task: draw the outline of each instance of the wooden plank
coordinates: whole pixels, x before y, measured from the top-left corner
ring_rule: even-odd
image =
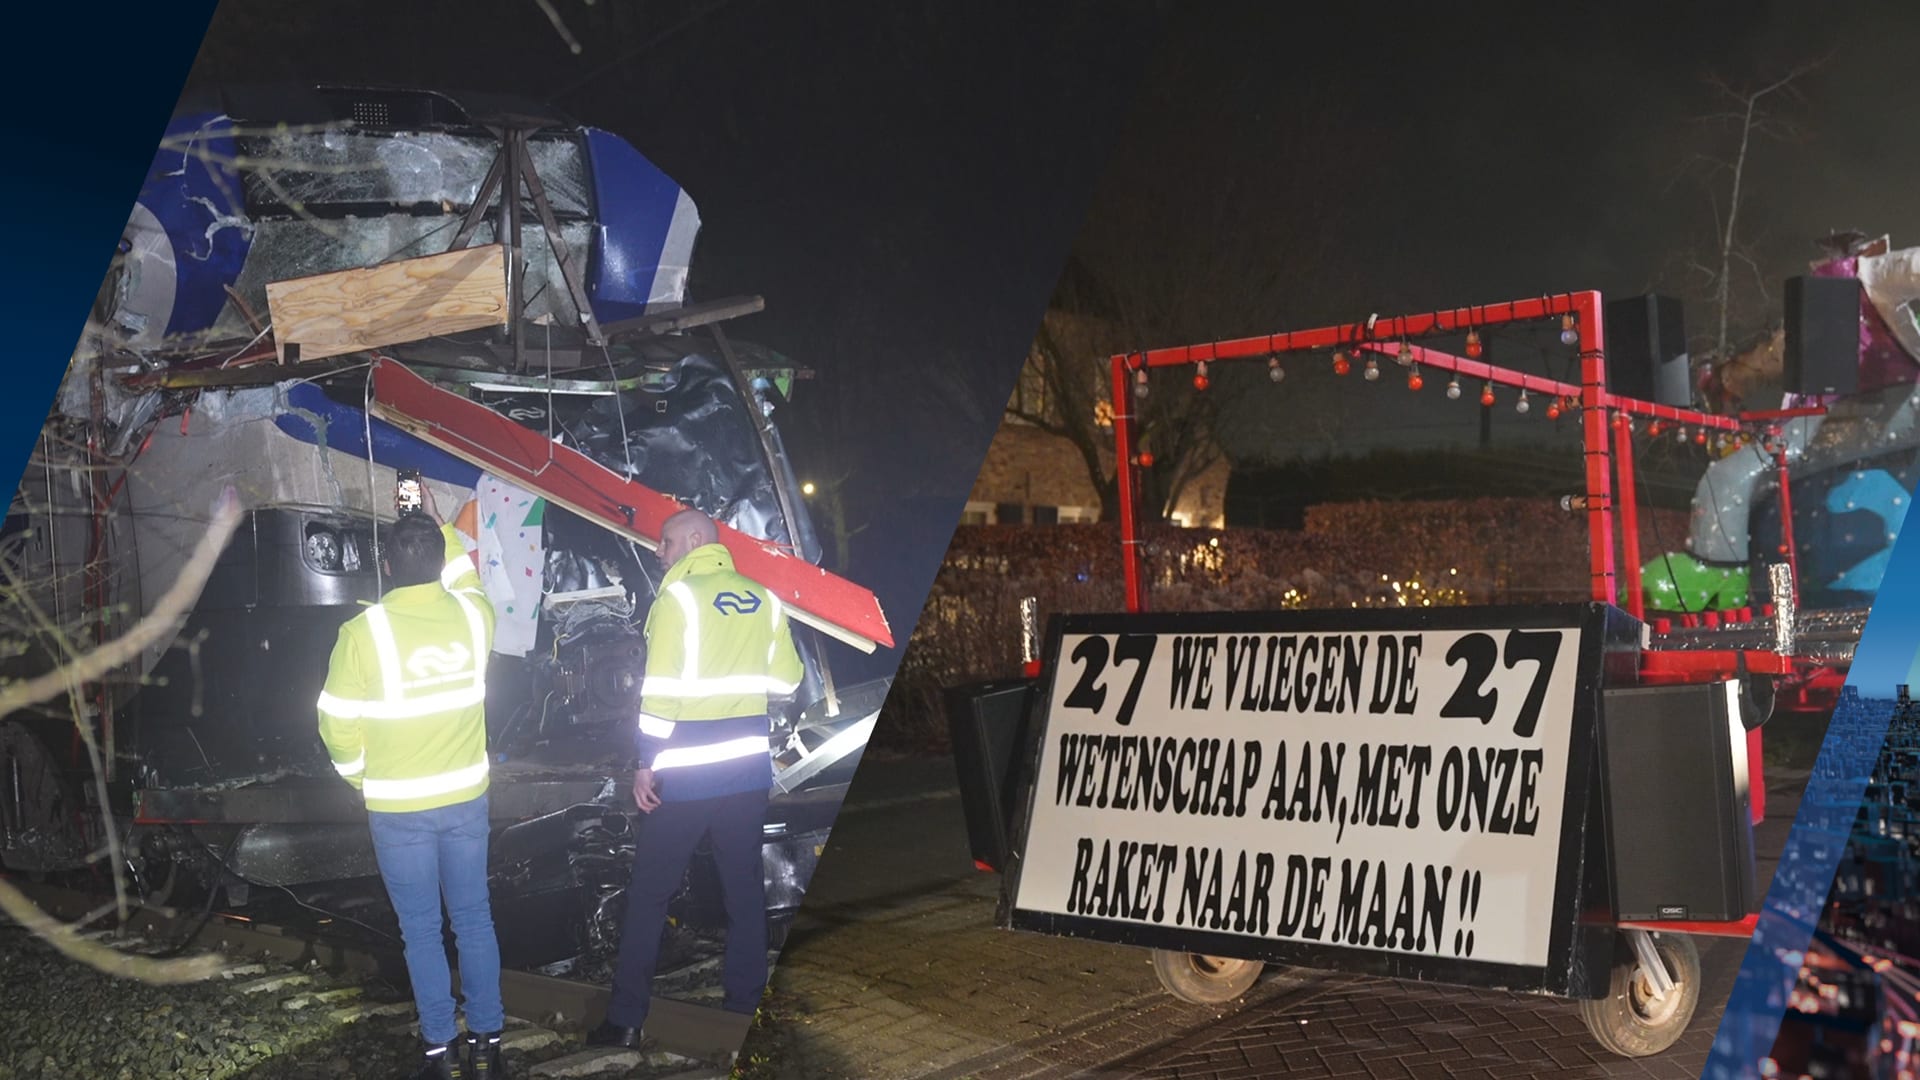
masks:
[[[130,390],[137,391],[245,387],[272,385],[293,377],[283,365],[262,362],[229,368],[164,369],[128,376],[121,379],[121,385]],[[364,367],[366,362],[352,357],[339,357],[300,366],[298,375],[303,378],[316,378],[336,372]]]
[[[380,359],[373,364],[373,413],[417,437],[652,550],[666,518],[683,508],[679,500],[615,473],[582,454],[425,380],[395,361]],[[720,538],[734,558],[737,571],[777,594],[796,619],[865,652],[895,644],[884,614],[871,591],[805,561],[774,544],[719,524]]]
[[[297,344],[301,360],[316,359],[455,332],[507,324],[509,309],[506,295],[504,246],[490,245],[267,284],[266,291],[279,357],[285,363],[287,344]]]
[[[764,297],[746,296],[688,305],[677,308],[609,323],[601,328],[608,340],[623,336],[666,334],[758,313],[765,309]]]

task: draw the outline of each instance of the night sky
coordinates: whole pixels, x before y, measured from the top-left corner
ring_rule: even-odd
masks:
[[[542,98],[629,139],[693,193],[705,220],[691,288],[696,298],[759,292],[769,309],[734,328],[816,370],[784,424],[801,471],[825,479],[846,473],[856,553],[848,575],[876,589],[904,638],[1039,314],[1067,252],[1116,291],[1173,310],[1163,345],[1587,287],[1617,296],[1680,285],[1674,267],[1713,232],[1711,204],[1687,163],[1695,151],[1723,152],[1730,132],[1694,122],[1717,107],[1704,76],[1745,83],[1832,53],[1779,107],[1807,132],[1799,142],[1756,144],[1742,214],[1769,288],[1806,267],[1816,237],[1847,227],[1920,244],[1920,141],[1909,133],[1920,99],[1910,60],[1920,53],[1920,4],[1614,3],[1580,13],[1509,2],[1383,16],[1265,4],[1186,5],[1160,27],[1146,5],[883,3],[794,6],[762,2],[555,3],[584,48],[573,56],[531,0],[306,6],[229,0],[219,10],[191,81],[338,80],[511,91]],[[1238,397],[1227,445],[1241,458],[1353,451],[1391,441],[1470,443],[1479,436],[1478,406],[1444,401],[1437,379],[1417,398],[1393,372],[1372,387],[1315,368]],[[1515,416],[1507,400],[1493,414],[1496,445],[1544,438],[1575,452],[1573,425]],[[1567,360],[1550,349],[1508,347],[1501,362],[1562,374]],[[1688,329],[1704,334],[1709,312],[1693,307]]]
[[[554,101],[580,121],[621,134],[688,190],[703,213],[690,293],[693,300],[751,293],[766,297],[767,312],[732,324],[731,335],[770,346],[819,373],[777,417],[803,480],[844,476],[855,545],[846,575],[876,591],[903,645],[1070,244],[1145,61],[1152,5],[976,3],[613,3],[553,2],[583,49],[574,56],[532,0],[291,5],[227,0],[217,12],[189,85],[308,80],[511,92]],[[843,653],[840,677],[891,673],[897,651],[866,659]]]
[[[1678,286],[1676,258],[1712,236],[1712,207],[1687,164],[1695,152],[1726,152],[1732,131],[1693,122],[1718,107],[1703,78],[1715,72],[1735,84],[1783,72],[1831,51],[1832,60],[1799,83],[1805,103],[1774,102],[1807,132],[1802,142],[1755,144],[1740,232],[1753,243],[1777,309],[1779,284],[1817,255],[1812,240],[1844,228],[1891,235],[1896,246],[1920,245],[1920,141],[1911,131],[1920,110],[1920,4],[1887,2],[1821,6],[1773,2],[1548,6],[1507,3],[1405,6],[1346,5],[1345,13],[1283,5],[1198,4],[1178,14],[1101,188],[1079,250],[1093,271],[1127,286],[1189,291],[1199,325],[1176,328],[1171,344],[1588,288],[1616,297]],[[1258,391],[1230,448],[1243,457],[1355,450],[1387,441],[1472,442],[1479,433],[1474,391],[1449,408],[1433,378],[1418,400],[1391,373],[1372,388],[1334,380],[1317,366],[1284,384],[1288,399]],[[1495,415],[1496,442],[1551,435],[1539,409],[1521,422],[1505,400]],[[1521,349],[1500,357],[1516,367],[1557,372],[1565,357]],[[1696,337],[1712,329],[1709,310],[1690,306],[1687,328]],[[1574,453],[1578,434],[1567,422],[1557,440]],[[1143,278],[1136,268],[1150,262],[1166,272]]]

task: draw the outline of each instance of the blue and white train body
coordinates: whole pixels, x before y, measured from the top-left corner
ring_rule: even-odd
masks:
[[[323,87],[230,93],[185,107],[171,120],[130,218],[103,307],[104,322],[130,348],[144,352],[187,352],[203,342],[252,337],[246,312],[265,318],[265,283],[445,250],[476,197],[499,148],[499,128],[529,128],[534,162],[568,248],[582,267],[592,313],[603,324],[682,304],[700,217],[693,201],[681,187],[619,136],[514,102],[410,90]],[[536,214],[523,214],[528,320],[550,315],[562,326],[579,323]],[[491,214],[472,240],[497,243]]]

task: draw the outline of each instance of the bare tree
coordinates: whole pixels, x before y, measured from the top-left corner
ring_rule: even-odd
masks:
[[[1705,188],[1714,217],[1714,244],[1711,265],[1690,259],[1690,270],[1709,287],[1715,323],[1710,356],[1717,363],[1732,356],[1736,302],[1734,282],[1736,273],[1751,274],[1761,311],[1772,305],[1765,274],[1741,232],[1742,213],[1752,193],[1749,170],[1756,145],[1761,140],[1800,141],[1807,133],[1788,110],[1774,109],[1774,102],[1785,100],[1791,106],[1805,105],[1799,82],[1826,63],[1828,56],[1796,65],[1785,73],[1748,83],[1735,83],[1715,74],[1706,80],[1721,108],[1696,118],[1699,125],[1732,131],[1731,146],[1722,152],[1699,152],[1688,163]]]
[[[1124,320],[1104,318],[1094,312],[1113,309],[1106,303],[1088,300],[1087,293],[1099,288],[1070,269],[1037,333],[1006,415],[1071,443],[1100,499],[1103,520],[1113,520],[1119,506],[1113,459],[1110,356],[1142,348],[1140,331],[1128,335]],[[1163,519],[1171,513],[1187,485],[1221,459],[1216,398],[1173,374],[1152,379],[1146,396],[1131,398],[1137,445],[1153,463],[1142,470],[1141,508],[1151,517]]]
[[[1117,507],[1112,451],[1109,357],[1117,353],[1285,330],[1290,321],[1336,293],[1357,270],[1353,259],[1341,257],[1345,238],[1324,227],[1337,187],[1309,180],[1305,163],[1364,146],[1364,135],[1345,125],[1352,107],[1328,87],[1293,96],[1278,110],[1228,117],[1195,117],[1157,99],[1144,103],[1104,177],[1079,240],[1032,345],[1008,414],[1072,443],[1110,521]],[[1141,508],[1150,517],[1165,519],[1189,484],[1224,457],[1223,446],[1244,414],[1228,401],[1240,375],[1265,383],[1265,372],[1230,371],[1225,364],[1209,372],[1210,390],[1197,390],[1191,369],[1151,375],[1147,396],[1133,403],[1138,446],[1153,462],[1142,470]],[[1207,78],[1212,56],[1170,56],[1160,79],[1175,82]],[[1302,415],[1301,429],[1314,429],[1331,415]]]
[[[69,660],[38,676],[0,686],[0,716],[62,698],[76,701],[82,687],[133,660],[148,648],[176,633],[193,607],[221,552],[245,515],[236,495],[229,489],[178,578],[147,615],[120,636],[85,651],[74,650]],[[77,935],[83,925],[117,907],[123,919],[127,913],[115,830],[108,826],[105,850],[97,853],[115,870],[116,904],[71,925],[48,915],[8,880],[0,877],[0,910],[64,954],[108,974],[154,983],[195,982],[215,975],[224,963],[218,955],[165,959],[127,955]],[[105,806],[104,769],[95,735],[83,716],[75,715],[76,731],[88,749],[101,806]],[[15,596],[23,592],[15,582]]]

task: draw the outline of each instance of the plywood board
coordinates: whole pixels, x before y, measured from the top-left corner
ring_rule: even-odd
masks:
[[[311,360],[455,332],[505,324],[508,318],[504,247],[489,244],[385,264],[269,283],[266,288],[273,333],[283,363],[289,343],[298,345],[299,360]]]

